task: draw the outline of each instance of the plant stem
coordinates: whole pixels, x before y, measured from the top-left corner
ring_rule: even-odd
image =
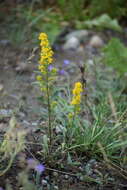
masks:
[[[47,71],[46,74],[47,72],[46,78],[47,82],[46,80],[46,87],[47,97],[48,111],[48,130],[50,142],[50,148],[52,144],[52,134],[51,121],[51,108],[50,99],[49,86],[49,82],[48,69]]]

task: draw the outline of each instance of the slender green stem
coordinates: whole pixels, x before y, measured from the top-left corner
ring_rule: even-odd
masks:
[[[51,147],[52,143],[52,133],[51,120],[51,107],[50,98],[50,94],[49,90],[50,92],[49,87],[49,82],[48,69],[47,71],[46,74],[47,72],[46,78],[47,82],[46,80],[46,89],[47,97],[48,111],[48,132],[49,130],[48,134],[49,132],[50,145]]]

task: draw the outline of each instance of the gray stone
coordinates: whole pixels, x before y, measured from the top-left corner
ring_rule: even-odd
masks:
[[[46,181],[48,180],[42,179],[42,182],[41,180],[42,185],[47,186],[48,182]]]
[[[79,42],[78,38],[72,36],[72,37],[67,40],[63,46],[63,49],[66,50],[72,49],[75,50],[79,47],[80,43],[80,40]]]
[[[83,39],[89,35],[87,34],[89,34],[87,30],[76,30],[78,31],[74,31],[70,33],[68,35],[67,34],[65,39],[68,40],[72,38],[73,37],[77,38],[79,41],[85,40]]]
[[[94,35],[90,40],[89,45],[95,48],[99,48],[103,46],[104,44],[103,40],[97,35]]]

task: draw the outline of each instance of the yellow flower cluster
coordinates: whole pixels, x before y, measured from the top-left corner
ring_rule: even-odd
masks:
[[[72,92],[73,92],[73,97],[71,103],[71,105],[79,105],[81,102],[81,92],[83,92],[83,88],[81,82],[77,82],[76,81],[75,86]]]
[[[49,44],[48,38],[46,34],[44,33],[40,33],[39,38],[40,42],[41,40],[40,44],[41,50],[40,57],[39,66],[39,70],[43,73],[45,73],[48,67],[48,65],[49,65],[51,64],[53,60],[52,55],[53,57],[53,52]]]

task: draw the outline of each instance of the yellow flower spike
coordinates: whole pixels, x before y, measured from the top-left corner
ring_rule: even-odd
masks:
[[[83,88],[81,82],[77,82],[76,81],[75,86],[72,92],[73,93],[73,97],[71,103],[69,104],[76,106],[74,105],[79,105],[81,102],[81,92],[83,92]]]
[[[45,33],[40,33],[39,38],[39,40],[42,40],[47,39],[47,34]]]
[[[40,33],[39,38],[40,41],[41,39],[40,45],[41,49],[40,58],[39,64],[42,65],[46,65],[44,66],[51,64],[53,61],[52,55],[53,57],[53,52],[49,44],[47,34],[43,33]],[[40,71],[42,72],[41,69]]]

